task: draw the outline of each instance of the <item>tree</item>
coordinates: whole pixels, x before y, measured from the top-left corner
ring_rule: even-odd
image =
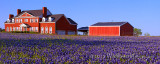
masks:
[[[149,33],[145,33],[144,36],[150,36],[150,34]]]
[[[134,29],[134,36],[138,36],[142,35],[141,29],[135,28]]]

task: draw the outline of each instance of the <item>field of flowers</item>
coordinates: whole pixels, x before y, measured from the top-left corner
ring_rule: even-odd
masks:
[[[0,33],[0,64],[4,63],[8,64],[13,63],[30,63],[41,64],[45,63],[49,64],[53,64],[62,63],[60,64],[69,63],[74,64],[78,63],[85,64],[89,63],[90,64],[98,63],[107,64],[105,63],[114,64],[124,63],[126,64],[131,63],[129,64],[140,63],[146,64],[149,63],[159,63],[160,61],[160,37],[126,37],[128,36],[122,37],[110,37],[90,36],[72,36],[52,35],[47,35],[35,34],[9,33]]]

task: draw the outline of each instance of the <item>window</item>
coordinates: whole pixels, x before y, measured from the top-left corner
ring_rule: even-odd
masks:
[[[30,31],[32,31],[32,27],[30,27]]]
[[[33,19],[30,19],[30,23],[33,23]]]
[[[49,19],[50,23],[52,20],[52,18],[50,16]]]
[[[15,31],[15,27],[13,27],[13,31]]]
[[[32,27],[32,31],[34,31],[34,27]]]
[[[49,33],[52,34],[52,27],[49,28]]]
[[[45,27],[45,33],[48,33],[48,27]]]
[[[18,19],[20,20],[20,23],[22,23],[22,19]]]
[[[43,17],[42,20],[44,23],[46,19]]]
[[[7,22],[10,22],[10,19],[8,19]]]
[[[35,19],[36,24],[38,21],[38,19]]]
[[[35,27],[35,31],[38,32],[38,27]]]
[[[18,23],[18,19],[16,19],[16,23]]]
[[[9,27],[7,27],[7,31],[9,32]]]
[[[44,33],[44,29],[45,28],[41,27],[41,33]]]
[[[25,19],[25,22],[28,22],[28,19]]]
[[[14,23],[14,19],[12,19],[13,24]]]
[[[20,31],[22,31],[22,27],[20,27]]]
[[[16,27],[16,31],[18,31],[18,27]]]
[[[12,27],[10,27],[10,31],[12,31]]]

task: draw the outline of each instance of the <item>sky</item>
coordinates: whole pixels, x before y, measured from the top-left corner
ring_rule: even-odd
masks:
[[[144,35],[144,33],[148,33],[152,36],[160,36],[160,4],[160,0],[2,0],[0,3],[0,28],[3,28],[4,30],[4,22],[8,19],[9,15],[10,14],[14,14],[16,17],[17,11],[17,9],[26,10],[31,10],[42,9],[42,7],[46,7],[50,10],[52,14],[65,14],[65,16],[71,18],[76,22],[78,23],[78,27],[77,28],[88,26],[98,22],[117,22],[126,21],[130,23],[134,28],[138,28],[142,30],[142,35]]]

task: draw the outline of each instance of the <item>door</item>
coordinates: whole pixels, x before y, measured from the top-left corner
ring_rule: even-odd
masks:
[[[68,31],[68,35],[75,35],[75,31]]]
[[[65,35],[65,31],[63,30],[57,30],[57,34],[60,35]]]

